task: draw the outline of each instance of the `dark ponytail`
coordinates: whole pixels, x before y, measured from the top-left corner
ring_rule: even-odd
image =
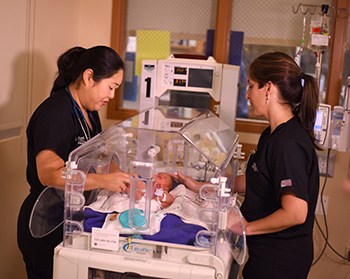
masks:
[[[105,46],[98,46],[87,49],[80,47],[74,47],[65,52],[59,57],[57,62],[58,72],[51,91],[51,95],[55,92],[75,81],[81,76],[86,69],[90,68],[94,71],[93,78],[95,82],[99,82],[101,79],[108,78],[114,75],[115,73],[124,68],[124,62],[114,50]]]
[[[69,84],[77,79],[80,74],[81,73],[75,73],[72,70],[82,53],[86,51],[86,49],[81,47],[73,47],[61,55],[58,59],[57,63],[58,71],[56,79],[55,79],[53,87],[50,94],[52,94],[62,88]]]
[[[318,103],[319,90],[315,80],[313,77],[307,74],[303,73],[299,67],[293,59],[285,53],[277,52],[273,52],[264,54],[255,59],[251,65],[249,71],[250,78],[258,83],[261,89],[269,80],[278,87],[284,101],[290,105],[294,113],[299,119],[302,125],[309,135],[315,147],[319,149],[313,130],[316,116],[316,111]]]
[[[315,148],[320,149],[318,143],[314,136],[314,130],[313,132],[316,116],[316,110],[318,105],[319,95],[319,89],[314,78],[312,76],[303,73],[301,79],[303,86],[300,103],[293,111],[294,115],[298,116],[303,126],[307,131],[310,137],[313,141]]]

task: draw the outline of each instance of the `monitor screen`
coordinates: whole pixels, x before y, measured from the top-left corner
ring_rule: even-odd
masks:
[[[211,89],[213,85],[213,70],[205,69],[190,68],[189,71],[188,86],[191,87],[207,88]]]
[[[318,110],[317,110],[316,113],[316,118],[314,126],[314,130],[317,131],[321,131],[322,129],[323,112],[324,111]]]

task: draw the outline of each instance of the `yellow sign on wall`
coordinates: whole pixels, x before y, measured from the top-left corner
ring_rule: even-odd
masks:
[[[141,75],[142,60],[153,60],[166,59],[170,54],[170,31],[142,30],[138,30],[136,33],[137,46],[136,55],[136,60],[135,75]]]

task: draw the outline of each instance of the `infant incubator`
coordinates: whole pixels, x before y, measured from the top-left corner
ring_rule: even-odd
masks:
[[[64,200],[64,241],[55,249],[54,262],[54,279],[77,278],[205,278],[228,278],[232,260],[242,265],[246,252],[244,228],[238,204],[234,194],[234,180],[237,172],[234,156],[238,143],[238,135],[209,110],[180,107],[159,106],[144,111],[137,115],[107,129],[82,145],[71,153],[66,164],[66,186],[64,190],[54,186],[49,187],[43,195],[58,196],[57,201]],[[152,212],[152,177],[158,173],[174,173],[178,171],[198,181],[207,182],[198,193],[192,193],[183,185],[177,185],[171,192],[174,196],[174,202],[168,207],[156,212]],[[84,185],[87,173],[107,174],[112,163],[116,163],[125,173],[135,173],[138,177],[131,177],[130,191],[123,193],[109,193],[104,190],[84,192]],[[51,218],[49,225],[42,215],[42,208],[38,205],[32,214],[31,227],[32,235],[43,235],[57,225]],[[86,209],[101,211],[103,207],[104,218],[100,226],[93,222],[88,231],[87,224],[91,221],[86,214]],[[227,216],[229,212],[235,215],[242,232],[237,236],[226,228]],[[171,214],[181,224],[162,234],[162,230],[166,229],[164,223]],[[122,215],[118,206],[110,199],[116,195],[125,202],[127,215]],[[193,243],[180,243],[187,237],[187,226],[196,226]],[[136,197],[138,191],[137,184],[140,179],[145,187],[143,194],[143,203]],[[110,226],[113,220],[124,217],[124,225],[117,227]],[[170,237],[170,241],[155,238],[161,234]],[[158,229],[154,229],[154,218],[159,218]],[[186,230],[186,237],[183,231],[175,232],[179,228]],[[50,207],[60,207],[51,201]]]

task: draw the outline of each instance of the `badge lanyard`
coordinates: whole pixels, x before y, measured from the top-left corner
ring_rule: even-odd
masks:
[[[66,86],[66,89],[68,93],[73,104],[73,110],[81,127],[83,132],[86,139],[87,140],[89,140],[91,138],[90,134],[89,127],[85,118],[80,108],[72,96],[71,92],[70,91],[68,86]],[[83,124],[81,120],[81,117],[86,125],[87,131],[85,129]]]

